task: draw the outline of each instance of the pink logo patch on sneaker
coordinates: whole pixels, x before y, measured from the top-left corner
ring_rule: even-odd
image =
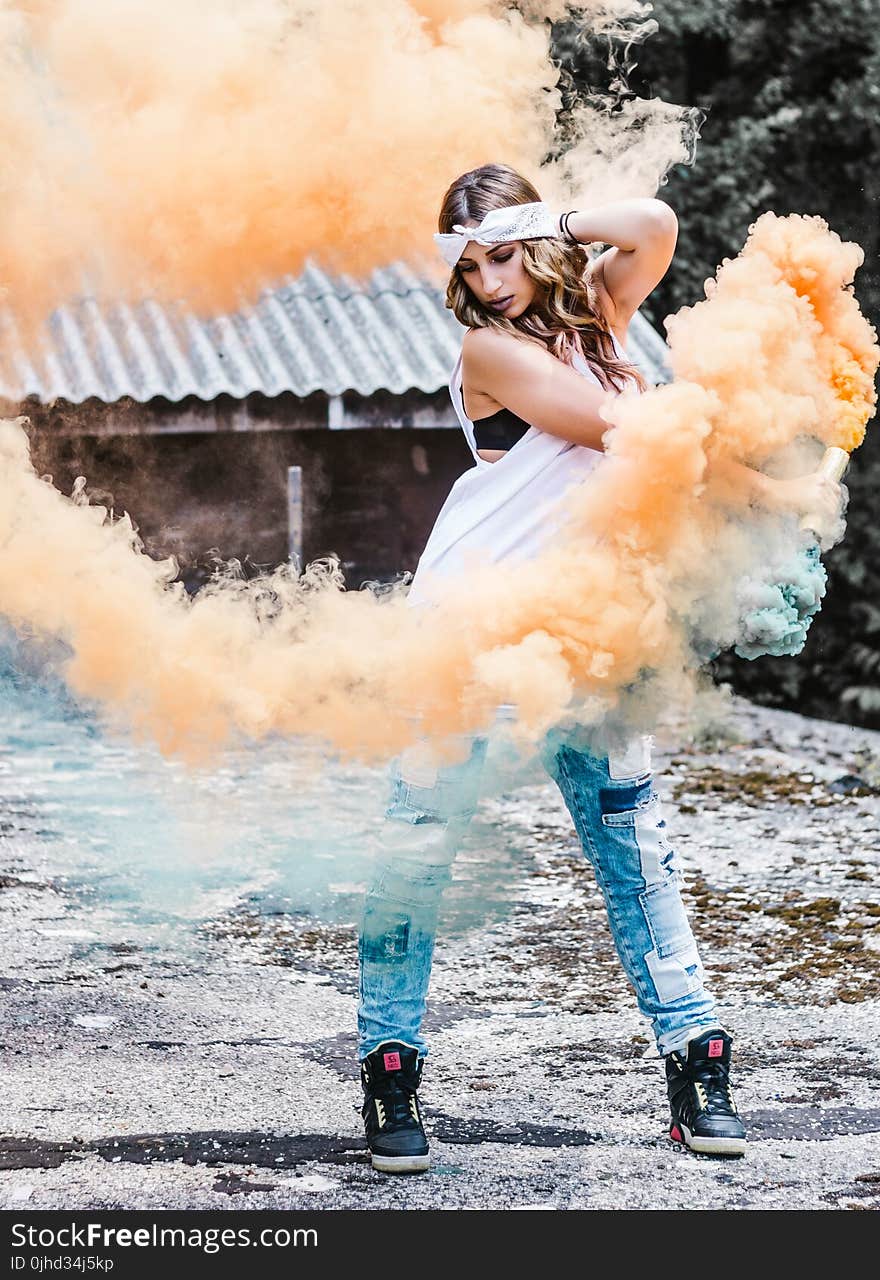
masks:
[[[680,1130],[677,1125],[673,1125],[670,1132],[670,1136],[672,1140],[680,1142],[683,1141],[682,1135]]]
[[[384,1066],[386,1071],[393,1071],[401,1069],[401,1065],[399,1052],[391,1052],[383,1054]]]
[[[722,1039],[718,1038],[716,1039],[710,1039],[708,1046],[708,1058],[715,1058],[723,1056],[724,1043]]]

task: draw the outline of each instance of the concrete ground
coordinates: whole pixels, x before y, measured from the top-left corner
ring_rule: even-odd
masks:
[[[661,1067],[610,946],[603,906],[553,783],[537,781],[483,803],[482,831],[499,824],[518,847],[517,874],[506,910],[440,938],[430,1008],[431,1049],[421,1095],[432,1139],[434,1165],[429,1175],[389,1178],[371,1170],[362,1137],[354,1053],[355,935],[353,922],[334,925],[265,910],[253,896],[205,922],[183,959],[102,934],[96,909],[53,874],[33,816],[9,802],[0,768],[0,960],[3,1117],[0,1145],[0,1206],[17,1209],[198,1209],[431,1208],[863,1209],[880,1207],[880,893],[878,889],[880,735],[736,703],[726,724],[692,747],[662,750],[656,768],[668,826],[685,864],[689,907],[712,984],[735,1042],[735,1091],[752,1139],[746,1158],[726,1161],[687,1154],[670,1144]]]

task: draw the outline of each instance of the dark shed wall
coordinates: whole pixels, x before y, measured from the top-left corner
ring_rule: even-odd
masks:
[[[414,569],[436,515],[455,479],[473,463],[461,432],[445,429],[382,429],[342,431],[312,429],[127,436],[60,435],[35,426],[31,428],[33,462],[39,474],[51,473],[57,487],[68,494],[77,475],[85,475],[95,497],[131,514],[152,557],[178,556],[185,577],[195,580],[214,554],[260,566],[275,566],[287,557],[287,467],[299,464],[303,473],[305,560],[332,553],[340,556],[349,586]]]

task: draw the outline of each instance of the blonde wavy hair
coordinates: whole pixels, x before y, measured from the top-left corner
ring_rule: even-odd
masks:
[[[535,299],[521,316],[511,320],[482,307],[456,265],[447,286],[446,305],[463,325],[470,328],[490,327],[542,345],[556,357],[570,364],[576,352],[583,357],[606,389],[623,390],[629,381],[645,391],[646,381],[633,363],[617,358],[610,330],[597,305],[596,292],[586,276],[590,260],[584,248],[559,239],[542,238],[521,240],[523,267],[536,285]],[[478,223],[493,209],[539,201],[541,197],[532,184],[510,166],[489,163],[462,175],[450,185],[443,199],[437,227],[442,234],[451,232],[455,224]]]

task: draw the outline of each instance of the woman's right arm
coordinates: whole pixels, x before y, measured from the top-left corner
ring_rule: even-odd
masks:
[[[486,328],[470,330],[464,337],[463,352],[468,384],[546,433],[599,451],[603,450],[602,437],[611,428],[597,410],[615,394],[588,381],[579,373],[536,343],[523,340]]]
[[[801,514],[809,512],[826,521],[834,522],[841,510],[842,485],[819,472],[812,472],[788,480],[777,479],[729,458],[715,459],[711,465],[711,478],[717,500],[735,505],[753,504],[780,514]]]

